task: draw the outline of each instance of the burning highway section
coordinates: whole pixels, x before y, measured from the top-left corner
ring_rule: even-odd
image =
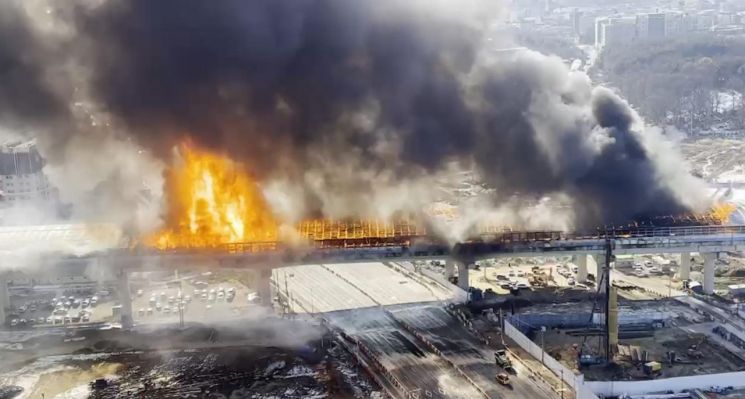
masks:
[[[200,150],[189,144],[182,144],[178,149],[177,159],[172,167],[166,170],[166,199],[167,203],[166,228],[148,239],[148,243],[162,249],[180,247],[184,248],[197,247],[213,247],[221,244],[243,242],[276,242],[278,234],[278,224],[256,183],[245,170],[243,165],[238,164],[227,158],[205,151]]]

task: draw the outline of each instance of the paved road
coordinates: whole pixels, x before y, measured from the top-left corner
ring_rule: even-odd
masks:
[[[453,292],[437,284],[428,284],[426,277],[420,275],[412,276],[407,268],[379,263],[366,264],[316,265],[278,269],[274,275],[276,286],[290,293],[291,297],[304,309],[313,312],[325,312],[324,317],[370,350],[374,358],[401,384],[403,395],[417,395],[421,398],[477,398],[486,396],[492,398],[548,398],[552,396],[538,388],[535,382],[527,379],[528,371],[514,377],[512,387],[504,387],[496,383],[495,375],[498,371],[493,358],[493,353],[436,303],[444,298],[450,298]],[[413,327],[415,334],[405,328],[402,322]],[[436,351],[429,346],[434,341]],[[430,344],[420,338],[425,336]]]
[[[506,387],[496,384],[494,380],[495,375],[502,370],[495,365],[493,351],[481,343],[467,330],[441,307],[428,305],[410,306],[390,310],[396,319],[413,328],[430,342],[442,353],[442,357],[453,363],[484,392],[491,398],[550,398],[554,397],[549,388],[538,386],[536,382],[527,378],[528,370],[520,370],[520,364],[515,364],[518,373],[511,378],[511,387]]]
[[[306,310],[311,313],[336,311],[340,310],[371,307],[377,305],[371,299],[320,265],[309,265],[305,266],[289,267],[276,269],[273,273],[273,279],[282,295],[289,291],[294,301],[300,302],[300,306],[293,311],[303,314]]]
[[[466,380],[455,372],[445,360],[429,351],[411,334],[400,327],[382,308],[372,308],[331,313],[326,316],[334,325],[339,327],[365,345],[394,378],[401,382],[406,393],[418,393],[420,398],[479,398],[483,396]]]

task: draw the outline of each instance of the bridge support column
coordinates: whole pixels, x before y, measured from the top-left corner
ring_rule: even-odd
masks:
[[[575,255],[573,261],[577,265],[578,269],[577,276],[577,283],[586,283],[588,274],[587,261],[588,255],[583,254],[581,255]]]
[[[5,322],[8,314],[8,310],[10,310],[10,302],[8,286],[7,277],[6,279],[5,275],[0,274],[0,328]]]
[[[469,287],[469,278],[468,263],[464,262],[458,262],[458,284],[459,288],[464,289],[462,290],[468,291]]]
[[[256,285],[256,290],[262,305],[267,306],[272,306],[271,285],[271,279],[272,273],[270,268],[263,268],[258,270],[257,274]]]
[[[455,263],[453,260],[447,259],[445,262],[445,279],[449,281],[454,277],[455,273]]]
[[[681,257],[679,265],[679,280],[686,280],[690,279],[691,259],[691,254],[687,252],[681,254]]]
[[[595,277],[595,284],[600,284],[600,278],[603,274],[603,269],[605,266],[605,255],[593,255],[591,259],[595,262],[595,266],[592,268],[590,270]]]
[[[119,299],[121,306],[121,310],[120,319],[122,328],[132,328],[133,322],[132,301],[129,283],[128,273],[125,269],[120,269],[117,276],[118,282]]]
[[[704,293],[710,295],[714,293],[715,265],[716,253],[703,253],[704,262],[703,285],[703,289]]]

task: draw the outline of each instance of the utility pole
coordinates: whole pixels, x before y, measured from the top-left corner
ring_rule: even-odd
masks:
[[[545,326],[541,326],[541,362],[544,366],[545,365],[544,358],[545,353],[544,338],[546,328]]]
[[[612,245],[613,243],[612,238],[606,233],[606,249],[604,270],[605,302],[605,343],[605,351],[606,363],[611,361],[612,354],[610,346],[610,306],[611,284],[610,280],[611,274],[610,270],[613,253]]]
[[[504,348],[505,344],[504,337],[505,332],[504,329],[505,329],[505,325],[504,321],[503,314],[501,307],[499,309],[499,315],[500,331],[501,343]]]

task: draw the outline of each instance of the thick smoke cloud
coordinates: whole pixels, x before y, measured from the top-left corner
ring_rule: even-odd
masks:
[[[198,144],[224,152],[246,163],[263,183],[282,213],[298,218],[313,213],[331,216],[386,214],[403,209],[416,210],[437,197],[435,179],[455,166],[474,169],[496,192],[492,199],[498,205],[517,195],[537,201],[548,195],[564,198],[572,205],[575,226],[622,222],[643,216],[681,212],[701,206],[698,182],[688,175],[684,164],[656,129],[647,128],[628,104],[606,88],[593,88],[586,75],[569,71],[562,61],[529,51],[503,51],[510,41],[494,35],[491,29],[499,14],[492,1],[458,2],[445,1],[241,0],[206,2],[199,0],[100,0],[95,3],[52,9],[74,32],[64,46],[77,75],[85,77],[86,95],[133,139],[166,160],[173,146],[188,135]],[[0,45],[1,57],[20,58],[14,46]],[[40,83],[33,101],[51,101]],[[25,73],[38,77],[38,66],[32,57]],[[4,32],[18,22],[2,19]],[[14,118],[27,116],[10,106]]]

